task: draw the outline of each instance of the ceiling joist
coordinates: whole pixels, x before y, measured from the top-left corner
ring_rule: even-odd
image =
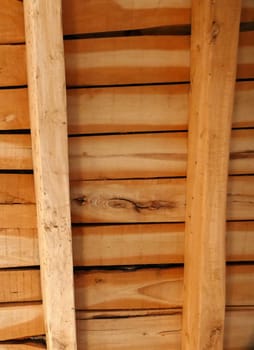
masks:
[[[31,123],[32,145],[37,211],[42,290],[45,326],[47,341],[47,350],[76,350],[75,311],[74,304],[73,271],[70,210],[67,132],[66,93],[63,44],[61,0],[31,0],[24,1],[27,50],[30,115]]]

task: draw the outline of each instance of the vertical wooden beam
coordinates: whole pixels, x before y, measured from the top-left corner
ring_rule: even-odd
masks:
[[[71,350],[76,349],[76,340],[74,298],[71,230],[68,165],[66,94],[61,5],[61,0],[24,0],[27,53],[27,63],[32,144],[36,197],[42,289],[47,341],[47,348],[51,350]]]
[[[189,122],[186,223],[185,268],[182,348],[186,350],[209,350],[223,349],[224,318],[225,306],[225,227],[226,195],[231,121],[236,73],[236,64],[241,3],[241,0],[214,0],[210,1],[198,0],[192,0],[191,73],[191,88]]]

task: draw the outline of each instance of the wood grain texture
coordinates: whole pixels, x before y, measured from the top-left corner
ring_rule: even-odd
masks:
[[[45,333],[44,329],[43,318],[43,314],[42,305],[38,303],[34,304],[16,304],[10,305],[11,304],[1,305],[0,310],[0,339],[1,341],[28,337],[41,335]]]
[[[128,350],[133,349],[138,350],[144,348],[153,350],[159,346],[159,349],[173,349],[180,348],[181,336],[181,312],[178,308],[173,310],[149,310],[96,312],[77,312],[78,341],[78,348],[82,349],[86,347],[93,350],[116,349],[118,350],[123,349]],[[7,340],[16,339],[20,337],[34,336],[43,334],[44,330],[42,319],[42,309],[41,305],[36,305],[7,305],[0,308],[0,340]],[[226,314],[226,335],[224,343],[224,350],[246,349],[253,347],[253,325],[254,311],[252,307],[240,307],[238,308],[229,308]],[[6,322],[6,315],[10,318],[7,326]],[[0,344],[4,350],[10,350],[3,347],[7,345]],[[22,349],[17,348],[17,350],[27,350],[26,348]]]
[[[74,134],[113,132],[174,130],[187,130],[188,101],[189,85],[171,85],[167,86],[150,86],[103,88],[80,89],[68,90],[67,93],[68,121],[69,133]],[[254,127],[254,82],[237,82],[236,87],[233,117],[233,127]]]
[[[105,222],[109,223],[116,222],[120,223],[133,222],[163,222],[164,220],[174,222],[183,221],[185,212],[185,184],[184,179],[169,179],[165,180],[142,180],[142,187],[140,186],[141,182],[132,180],[116,181],[71,181],[71,188],[72,218],[72,223],[80,223]]]
[[[74,0],[71,1],[63,0],[63,22],[65,34],[74,34],[100,32],[115,31],[133,29],[139,29],[164,26],[176,26],[190,24],[190,0],[185,0],[177,1],[167,0],[161,3],[155,0],[147,2],[127,2],[116,0],[88,0],[90,1]],[[0,43],[24,42],[23,6],[21,2],[14,0],[2,0],[0,12]],[[254,20],[253,0],[243,0],[241,18],[241,22],[250,22]],[[94,18],[98,19],[95,22]]]
[[[26,88],[21,89],[6,89],[0,90],[0,130],[16,130],[29,129],[30,127],[28,101],[28,93]]]
[[[105,85],[165,82],[185,82],[190,80],[190,36],[134,36],[130,37],[120,37],[110,38],[65,40],[65,49],[66,77],[68,86]],[[25,45],[0,45],[0,67],[1,71],[0,80],[0,87],[24,85],[27,83],[26,77],[25,50]],[[240,38],[238,54],[238,61],[237,78],[254,78],[253,40],[254,31],[240,33]]]
[[[169,85],[167,86],[149,86],[81,89],[67,90],[68,128],[70,134],[82,134],[93,133],[141,131],[180,130],[187,130],[188,99],[189,85]],[[12,89],[8,90],[0,90],[0,130],[30,129],[28,106],[28,98],[26,89]],[[236,86],[233,116],[233,127],[254,127],[254,82],[238,82]]]
[[[22,343],[8,344],[0,344],[0,350],[31,350],[46,349],[46,347],[37,343],[34,343],[31,342],[27,343]]]
[[[76,331],[74,302],[73,269],[69,189],[69,179],[67,129],[67,116],[62,23],[62,2],[46,0],[42,2],[38,0],[33,1],[25,0],[24,7],[28,71],[30,116],[31,122],[32,147],[36,198],[38,236],[40,256],[41,278],[47,347],[50,350],[58,350],[62,349],[71,350],[77,349],[76,340]]]
[[[133,180],[71,181],[71,196],[72,218],[72,223],[98,223],[165,222],[177,222],[184,221],[185,205],[185,192],[186,180],[183,178],[172,178],[170,179],[155,179]],[[0,174],[0,181],[2,189],[0,192],[0,199],[1,207],[0,216],[1,228],[35,228],[35,202],[33,184],[33,175],[23,174]],[[227,206],[227,219],[232,220],[253,220],[254,176],[230,176],[229,179]]]
[[[183,268],[142,268],[144,269],[120,271],[119,270],[111,271],[75,271],[75,291],[76,309],[81,310],[115,310],[148,309],[155,308],[160,309],[182,307],[183,277]],[[4,270],[0,271],[0,282],[3,287],[0,293],[0,303],[28,302],[41,301],[40,274],[39,270],[18,269],[20,270]],[[254,265],[235,265],[227,267],[226,283],[226,306],[245,306],[254,305]]]
[[[0,86],[3,87],[13,86],[26,85],[27,83],[26,67],[25,50],[25,45],[0,45]]]
[[[81,349],[86,346],[93,350],[113,349],[138,350],[142,348],[152,350],[157,349],[177,349],[181,347],[181,316],[178,310],[167,314],[156,315],[150,312],[147,316],[132,312],[125,318],[112,318],[104,319],[85,320],[85,314],[80,316],[83,320],[78,321],[78,342]],[[226,315],[225,330],[226,335],[223,348],[226,350],[247,349],[253,347],[253,321],[254,313],[253,308],[237,308],[229,309]],[[101,313],[97,313],[96,317],[103,317]],[[111,313],[112,317],[115,314]]]
[[[228,161],[230,149],[230,137],[235,86],[240,15],[241,9],[241,0],[203,2],[199,0],[193,0],[192,5],[191,66],[191,88],[189,112],[188,155],[186,209],[185,253],[184,258],[185,269],[184,286],[183,321],[182,350],[223,350],[225,308],[225,244]]]
[[[16,43],[25,41],[24,36],[24,25],[23,8],[23,4],[21,1],[11,0],[1,0],[0,13],[0,44],[7,43]]]
[[[73,254],[75,266],[91,266],[124,265],[183,263],[184,239],[184,224],[138,224],[134,225],[120,225],[73,227]],[[15,229],[0,229],[0,268],[8,267],[31,266],[39,265],[39,259],[37,235],[36,229],[25,229],[17,228]],[[254,261],[254,222],[231,222],[227,223],[227,233],[226,252],[228,261]]]
[[[69,138],[69,156],[70,178],[74,180],[110,179],[125,178],[142,178],[186,176],[187,148],[187,133],[183,132],[170,133],[123,135],[114,135],[86,137],[86,136]],[[32,169],[32,161],[31,142],[30,135],[0,135],[0,169],[9,170],[25,170]],[[250,174],[254,173],[254,129],[246,130],[233,130],[230,149],[230,155],[229,174]]]

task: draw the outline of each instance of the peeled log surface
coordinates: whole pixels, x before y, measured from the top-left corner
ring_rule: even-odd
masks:
[[[190,50],[190,36],[136,36],[131,37],[123,37],[92,39],[85,39],[69,40],[65,41],[65,52],[66,78],[68,86],[104,85],[108,85],[163,82],[186,82],[190,80],[190,64],[189,60]],[[26,77],[25,46],[21,45],[0,45],[0,87],[27,85],[27,81]],[[238,69],[237,78],[245,79],[254,77],[254,65],[253,44],[254,32],[241,32],[240,39],[238,57]]]
[[[185,188],[186,180],[183,178],[174,178],[170,179],[122,180],[100,181],[71,181],[71,191],[72,223],[137,223],[182,222],[185,218]],[[27,228],[36,228],[33,180],[33,175],[9,174],[0,174],[1,189],[0,194],[0,199],[1,207],[0,216],[1,228],[18,228],[22,229]],[[229,176],[227,220],[253,220],[254,176]]]
[[[147,309],[156,308],[160,309],[182,307],[183,275],[183,268],[144,268],[136,270],[94,271],[76,271],[74,277],[76,309],[81,310],[114,310]],[[0,293],[0,303],[28,302],[41,301],[40,276],[40,270],[20,270],[4,270],[0,271],[0,283],[3,287]],[[226,288],[227,292],[226,302],[227,306],[243,306],[254,305],[254,265],[236,265],[227,267],[227,284]]]
[[[69,149],[70,179],[75,180],[109,179],[126,178],[141,178],[186,176],[187,148],[187,132],[168,132],[170,133],[138,134],[116,135],[84,136],[69,138]],[[33,168],[32,161],[31,142],[30,135],[0,135],[0,169],[9,170],[28,170]],[[232,135],[229,174],[250,174],[254,173],[254,129],[248,129],[246,130],[233,130]]]
[[[143,131],[178,130],[187,130],[188,106],[188,101],[189,85],[158,85],[156,86],[136,86],[124,87],[71,89],[67,90],[68,123],[69,133],[74,134],[103,133]],[[0,130],[30,129],[28,106],[27,88],[20,89],[0,90]],[[236,87],[233,120],[233,127],[254,127],[254,82],[237,82]]]
[[[79,0],[63,0],[63,28],[65,34],[74,34],[100,32],[115,31],[133,29],[139,29],[163,26],[176,26],[190,24],[190,0],[185,0],[177,1],[167,0],[160,3],[156,0],[152,0],[148,2],[130,2],[115,0],[91,0],[87,1]],[[23,2],[14,0],[1,0],[0,17],[0,43],[11,43],[24,42],[24,35]],[[242,7],[241,22],[250,22],[254,20],[254,15],[253,2],[250,0],[242,0]]]

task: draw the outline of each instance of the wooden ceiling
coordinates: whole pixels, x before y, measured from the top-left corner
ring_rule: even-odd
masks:
[[[253,30],[239,32],[239,28],[254,28],[254,4],[249,0],[191,1],[166,1],[160,4],[156,1],[101,0],[85,1],[38,0],[10,1],[4,0],[0,12],[0,142],[2,146],[0,160],[1,238],[0,280],[4,287],[0,297],[0,350],[26,350],[46,347],[51,350],[150,349],[248,349],[253,341],[254,299],[254,218],[253,214],[254,182],[254,83],[254,34]]]

